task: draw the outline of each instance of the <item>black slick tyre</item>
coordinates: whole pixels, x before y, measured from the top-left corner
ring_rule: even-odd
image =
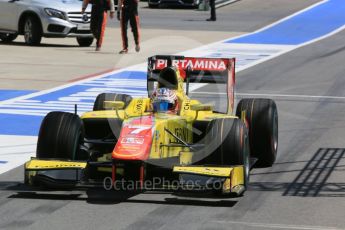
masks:
[[[208,129],[206,137],[209,140],[207,146],[206,151],[209,151],[211,153],[204,159],[204,164],[210,164],[230,166],[239,165],[243,165],[245,169],[245,173],[244,178],[246,187],[249,180],[249,171],[250,167],[249,158],[249,144],[248,133],[247,129],[245,125],[240,119],[226,118],[212,120],[208,126]]]
[[[255,166],[260,167],[268,167],[272,166],[276,159],[278,146],[278,116],[277,107],[274,101],[270,99],[242,99],[239,103],[237,107],[236,114],[240,118],[242,111],[245,111],[245,117],[249,127],[249,131],[250,147],[251,156],[258,159]]]
[[[84,130],[82,122],[80,118],[76,115],[71,113],[61,112],[49,112],[46,116],[42,121],[38,137],[37,149],[36,154],[37,158],[44,159],[59,159],[78,160],[81,158],[80,153],[80,146],[84,139]]]
[[[125,103],[125,107],[127,107],[130,102],[131,102],[132,98],[130,95],[125,94],[107,93],[103,93],[98,95],[94,103],[93,110],[93,111],[97,111],[106,110],[104,107],[104,101],[121,101]]]

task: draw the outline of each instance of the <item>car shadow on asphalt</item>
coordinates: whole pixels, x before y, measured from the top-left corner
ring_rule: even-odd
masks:
[[[231,196],[224,196],[207,193],[191,193],[177,192],[173,193],[165,192],[150,192],[150,191],[143,193],[139,192],[117,191],[108,191],[103,189],[95,188],[85,190],[42,190],[29,187],[17,182],[0,182],[0,191],[7,191],[7,199],[18,199],[41,200],[84,201],[90,204],[112,205],[122,203],[154,204],[169,205],[197,206],[212,207],[232,207],[236,205],[237,200],[231,199]],[[161,198],[159,200],[153,199],[146,199],[146,197],[135,197],[140,194],[151,196],[155,194]],[[165,194],[170,197],[161,197]],[[175,197],[171,197],[172,194]]]
[[[65,47],[74,48],[80,48],[80,46],[78,45],[59,44],[49,44],[41,43],[40,45],[36,46],[30,46],[32,47],[36,47],[49,48],[53,47],[54,48],[67,48]],[[31,47],[25,44],[27,43],[22,42],[19,42],[13,41],[15,42],[6,43],[0,42],[0,46],[16,46]]]
[[[254,182],[249,184],[249,190],[256,191],[281,191],[283,196],[313,197],[345,197],[345,184],[343,181],[339,182],[334,182],[334,179],[330,180],[332,174],[337,171],[345,171],[345,165],[339,163],[341,160],[345,161],[345,149],[341,148],[320,148],[312,157],[305,165],[302,169],[281,171],[274,171],[255,174],[277,174],[284,173],[299,172],[292,182]],[[279,164],[284,164],[303,163],[303,161],[297,161],[295,162],[288,162],[276,163]]]

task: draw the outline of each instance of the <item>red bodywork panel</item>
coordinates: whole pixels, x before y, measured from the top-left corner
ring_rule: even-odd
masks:
[[[123,126],[117,143],[112,153],[112,159],[131,160],[147,160],[150,154],[152,142],[153,133],[154,125],[154,116],[145,116],[128,120]]]

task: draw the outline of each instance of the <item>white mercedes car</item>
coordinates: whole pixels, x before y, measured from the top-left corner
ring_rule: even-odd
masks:
[[[61,37],[76,37],[77,41],[80,46],[90,46],[94,40],[90,28],[91,8],[89,7],[83,15],[81,12],[82,0],[0,0],[0,39],[4,42],[11,42],[19,35],[24,35],[25,43],[29,45],[39,45],[41,41],[42,37],[52,37],[56,38]]]

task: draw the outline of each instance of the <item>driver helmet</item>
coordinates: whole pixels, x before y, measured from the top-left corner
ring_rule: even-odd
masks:
[[[153,100],[153,107],[154,111],[158,112],[162,112],[171,111],[175,110],[177,102],[177,96],[175,90],[173,90],[166,88],[160,88],[154,93],[153,97],[152,102]]]

